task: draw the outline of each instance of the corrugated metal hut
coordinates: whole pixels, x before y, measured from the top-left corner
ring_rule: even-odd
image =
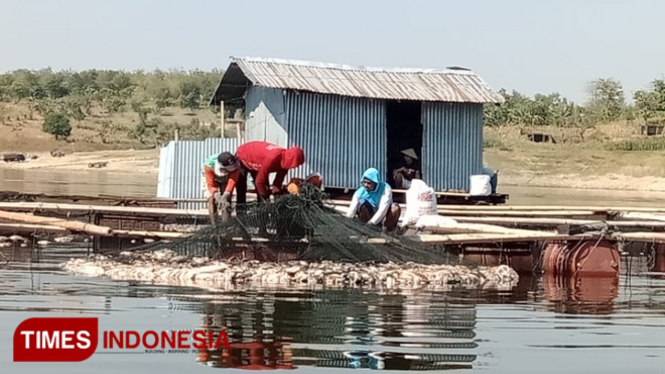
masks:
[[[312,172],[322,173],[326,187],[357,189],[363,171],[371,166],[379,169],[388,181],[392,178],[392,170],[401,157],[400,149],[415,148],[422,165],[423,179],[437,191],[468,191],[470,176],[482,172],[483,132],[483,103],[502,103],[503,98],[491,89],[483,79],[468,69],[450,68],[444,70],[375,68],[286,60],[255,58],[233,58],[211,100],[211,104],[245,108],[245,141],[264,140],[286,147],[298,144],[305,150],[306,164],[290,175],[302,177]]]

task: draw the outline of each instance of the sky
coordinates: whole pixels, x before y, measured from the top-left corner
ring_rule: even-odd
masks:
[[[634,91],[647,88],[652,80],[665,77],[665,21],[665,0],[470,0],[464,1],[430,0],[318,0],[233,0],[1,0],[0,5],[0,71],[49,68],[56,70],[113,69],[133,70],[178,69],[226,69],[230,56],[270,57],[382,67],[439,68],[462,66],[475,70],[493,89],[516,90],[529,95],[557,92],[580,104],[586,100],[588,83],[596,78],[614,78],[622,83],[627,99],[631,99]]]

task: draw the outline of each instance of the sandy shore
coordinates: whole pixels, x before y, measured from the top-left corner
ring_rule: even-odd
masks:
[[[69,170],[75,171],[102,170],[117,172],[146,173],[152,173],[157,174],[159,166],[159,149],[143,150],[139,151],[133,150],[109,151],[85,152],[78,152],[66,155],[62,157],[53,157],[48,152],[38,153],[31,153],[25,154],[27,160],[23,162],[0,162],[0,168],[11,169],[24,169]],[[101,168],[90,168],[90,163],[106,162],[107,164]]]

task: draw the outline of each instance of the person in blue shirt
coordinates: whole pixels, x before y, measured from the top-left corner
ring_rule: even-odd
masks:
[[[382,225],[386,232],[392,232],[396,228],[401,213],[401,209],[399,205],[393,202],[392,191],[391,187],[385,182],[381,180],[379,171],[375,168],[369,168],[364,173],[361,182],[362,186],[355,191],[348,211],[346,215],[347,218],[353,218],[357,216],[360,222],[376,226]]]

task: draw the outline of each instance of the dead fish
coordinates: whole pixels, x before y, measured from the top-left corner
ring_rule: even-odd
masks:
[[[6,242],[10,240],[8,237],[4,236],[0,236],[0,242]]]
[[[9,237],[9,241],[10,240],[14,242],[19,241],[25,241],[26,239],[20,236],[16,235],[13,235]]]
[[[45,246],[49,244],[49,241],[47,240],[41,240],[36,243],[41,246]]]
[[[256,260],[246,261],[212,261],[206,257],[191,258],[187,256],[180,256],[171,249],[142,254],[125,252],[116,260],[102,256],[93,256],[90,261],[69,262],[62,267],[73,273],[78,273],[77,269],[86,266],[97,266],[103,269],[103,275],[116,279],[128,280],[133,279],[165,284],[174,284],[222,288],[248,284],[279,285],[295,287],[308,287],[315,284],[327,285],[334,287],[357,287],[368,285],[379,287],[407,289],[417,289],[425,287],[438,287],[451,288],[450,284],[484,288],[492,286],[508,289],[514,286],[519,278],[516,272],[508,266],[469,268],[465,266],[404,264],[393,263],[368,265],[360,264],[338,263],[327,261],[309,263],[302,261],[293,261],[278,263],[261,262]]]
[[[68,236],[63,236],[54,238],[53,240],[58,243],[67,243],[73,241],[74,237],[70,235],[66,235]]]
[[[286,273],[290,275],[294,275],[296,273],[300,271],[300,267],[298,266],[293,266],[286,269],[285,270]]]

